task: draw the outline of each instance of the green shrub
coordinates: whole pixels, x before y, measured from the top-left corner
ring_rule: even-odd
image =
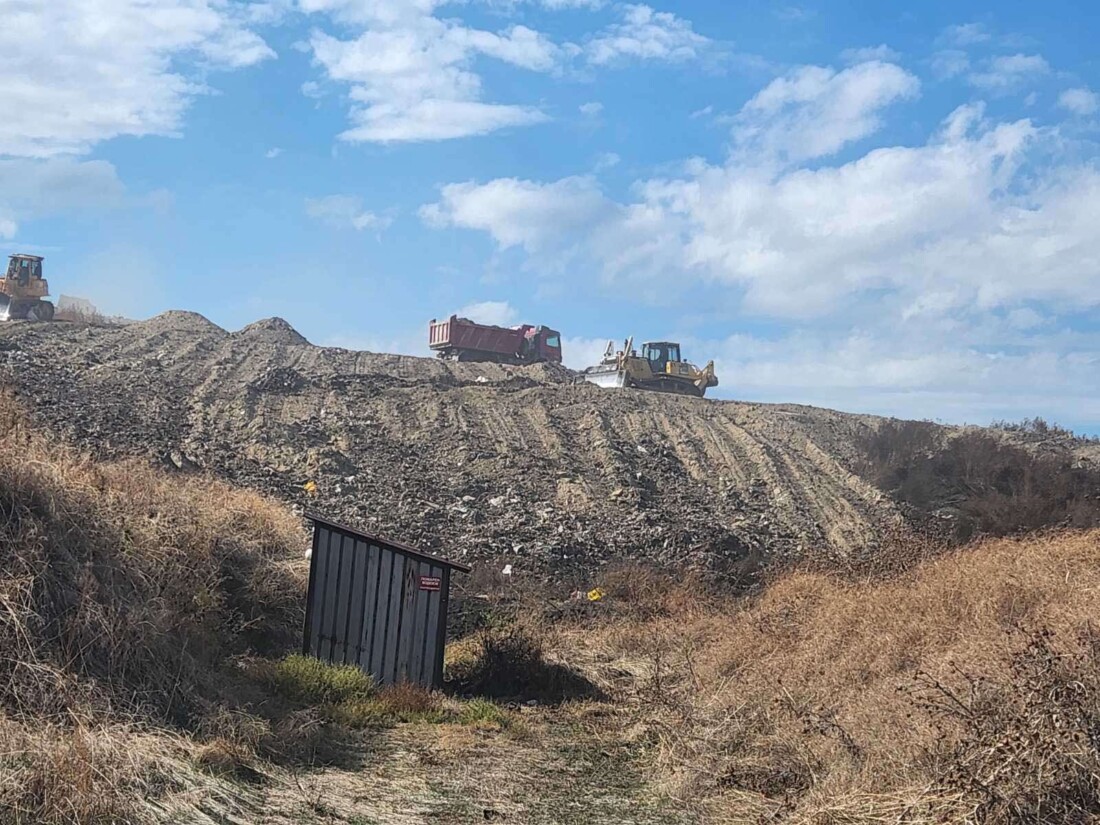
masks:
[[[459,721],[466,725],[496,725],[502,728],[508,727],[511,721],[511,715],[498,705],[486,699],[480,698],[474,698],[465,702],[459,714]]]
[[[367,701],[377,693],[373,678],[355,666],[328,664],[317,659],[295,653],[276,663],[272,672],[272,679],[277,690],[293,701],[316,705],[332,705]]]

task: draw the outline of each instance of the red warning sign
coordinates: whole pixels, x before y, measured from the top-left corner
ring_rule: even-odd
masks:
[[[440,577],[428,576],[419,576],[419,589],[423,591],[440,591],[442,582]]]

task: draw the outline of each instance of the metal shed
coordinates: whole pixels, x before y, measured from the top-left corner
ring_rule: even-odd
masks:
[[[314,525],[303,647],[303,652],[331,663],[357,665],[384,685],[407,681],[435,687],[442,686],[450,576],[452,571],[470,572],[468,566],[429,555],[410,546],[359,531],[315,514],[306,514]]]

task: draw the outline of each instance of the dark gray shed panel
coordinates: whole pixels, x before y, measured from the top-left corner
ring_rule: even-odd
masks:
[[[383,685],[406,681],[441,687],[450,576],[451,570],[470,571],[468,566],[431,556],[406,545],[367,534],[311,514],[314,528],[303,652],[335,664],[356,664]]]

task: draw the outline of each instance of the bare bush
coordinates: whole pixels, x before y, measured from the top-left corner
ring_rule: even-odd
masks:
[[[1011,656],[1008,674],[998,678],[957,668],[954,686],[928,673],[918,673],[914,702],[934,718],[941,738],[929,761],[938,767],[939,780],[949,791],[957,791],[974,801],[974,814],[978,821],[1004,823],[1064,822],[1090,821],[1100,814],[1100,666],[1095,655],[1100,651],[1100,642],[1087,625],[1082,645],[1068,651],[1060,647],[1049,630],[1034,632],[1025,647]]]
[[[555,702],[572,698],[601,696],[600,690],[574,669],[547,659],[543,634],[520,622],[507,622],[485,628],[475,634],[467,648],[468,655],[451,662],[446,673],[451,689],[460,693],[512,699],[533,699],[545,702]]]
[[[1100,472],[1077,464],[1068,451],[1039,452],[980,429],[953,434],[931,423],[888,420],[862,438],[863,472],[877,485],[917,511],[952,518],[954,539],[964,541],[979,535],[1001,536],[1056,526],[1090,527],[1100,525]],[[1037,419],[1020,425],[1030,432],[1060,437],[1065,431]]]
[[[119,322],[103,314],[96,309],[84,309],[76,307],[67,307],[56,309],[53,320],[85,325],[98,326],[113,326]]]

